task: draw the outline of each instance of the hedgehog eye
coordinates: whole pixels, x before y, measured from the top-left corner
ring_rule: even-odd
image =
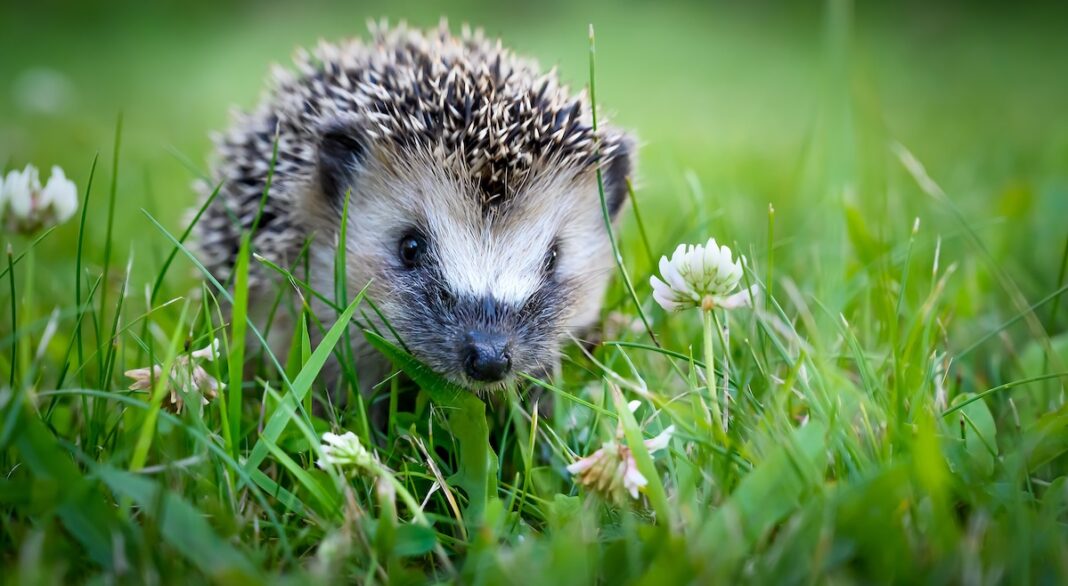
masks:
[[[425,238],[418,234],[408,234],[401,239],[399,243],[399,256],[406,268],[413,268],[419,265],[425,256],[427,248],[427,243]]]
[[[547,252],[543,264],[543,270],[546,275],[550,275],[554,273],[557,265],[559,254],[559,248],[558,244],[554,242]]]

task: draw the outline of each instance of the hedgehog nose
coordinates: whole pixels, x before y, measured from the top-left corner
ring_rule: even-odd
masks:
[[[467,375],[473,379],[482,382],[497,382],[503,380],[509,372],[511,367],[511,359],[508,349],[508,341],[506,337],[500,334],[472,331],[467,334],[462,351],[463,366]]]

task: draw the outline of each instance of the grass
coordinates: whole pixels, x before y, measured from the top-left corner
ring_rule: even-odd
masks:
[[[689,83],[655,71],[663,85],[681,84],[688,94],[650,108],[624,90],[622,73],[643,63],[641,52],[618,41],[620,29],[670,39],[669,22],[689,27],[670,4],[656,14],[608,15],[599,35],[597,70],[580,32],[571,65],[589,58],[590,91],[625,115],[632,104],[649,144],[627,218],[616,235],[620,271],[606,299],[602,344],[589,351],[572,346],[557,380],[521,379],[552,400],[551,414],[512,391],[488,405],[425,369],[386,333],[358,332],[345,326],[374,309],[360,291],[314,291],[275,265],[290,285],[339,309],[337,322],[321,322],[298,306],[278,305],[300,324],[286,357],[246,350],[245,341],[267,336],[264,325],[247,320],[247,268],[260,260],[246,242],[232,287],[208,277],[186,246],[189,224],[175,220],[190,178],[145,162],[146,182],[124,156],[171,159],[165,146],[146,147],[137,112],[101,126],[95,148],[55,147],[48,133],[27,153],[56,153],[76,180],[75,159],[85,168],[82,217],[36,237],[3,236],[10,245],[0,281],[0,559],[4,583],[93,582],[472,582],[1063,583],[1068,579],[1068,406],[1068,313],[1061,306],[1067,286],[1066,131],[1049,96],[1066,95],[1058,78],[1012,92],[994,83],[1019,79],[999,59],[1064,49],[1043,37],[1040,22],[1000,57],[971,38],[994,27],[1011,37],[1016,23],[959,17],[960,76],[992,90],[975,98],[967,83],[942,85],[943,99],[959,109],[906,105],[909,97],[938,95],[928,66],[892,56],[907,51],[872,14],[832,0],[818,17],[820,49],[803,69],[819,79],[806,115],[772,111],[744,137],[728,122],[718,138],[694,100],[730,93],[705,84],[699,69]],[[766,296],[755,308],[717,313],[707,329],[699,312],[665,313],[652,301],[648,280],[661,253],[713,236],[748,257],[743,285],[761,284]],[[227,387],[201,411],[191,396],[180,415],[167,411],[164,379],[144,393],[127,391],[126,369],[171,363],[214,338],[222,340],[222,356],[202,365]],[[619,436],[649,482],[639,500],[610,501],[576,486],[565,467]],[[364,334],[401,372],[365,398],[352,392],[360,373],[345,365],[340,384],[353,400],[337,409],[317,376],[331,355],[350,366],[346,339]],[[316,467],[321,433],[346,429],[375,451],[382,468],[357,474]],[[757,78],[773,56],[799,59],[729,37],[751,52],[738,54]],[[675,425],[669,450],[649,454],[641,441]],[[389,406],[385,426],[370,425],[367,411],[377,401]],[[1005,114],[1001,125],[968,118],[993,109]],[[726,99],[727,109],[745,117],[751,103]],[[690,111],[692,125],[669,119],[672,108]],[[760,80],[748,86],[757,102],[767,97]],[[44,129],[52,123],[26,116],[26,128]],[[798,126],[806,128],[797,143],[782,144]],[[159,196],[137,198],[147,182]],[[697,40],[676,34],[685,51]],[[648,30],[627,21],[650,18]]]

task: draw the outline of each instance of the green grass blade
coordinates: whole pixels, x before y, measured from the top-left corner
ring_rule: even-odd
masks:
[[[354,299],[340,316],[324,337],[291,385],[289,391],[284,398],[294,409],[298,409],[304,397],[309,391],[316,378],[342,336],[342,332],[348,327],[354,312],[363,299],[366,287]],[[251,451],[246,464],[246,469],[250,471],[257,469],[269,451],[264,441],[276,442],[289,422],[291,412],[284,409],[278,409],[267,422],[263,432]]]
[[[86,223],[91,192],[99,157],[99,153],[93,157],[82,203],[76,252],[75,265],[75,305],[78,309],[79,313],[75,326],[74,335],[75,336],[79,370],[84,363],[83,355],[82,320],[85,310],[82,305],[81,290],[83,275],[83,269]]]
[[[0,279],[5,278],[13,266],[18,266],[19,262],[40,244],[44,240],[56,230],[57,226],[50,226],[34,238],[28,246],[13,257],[13,260],[10,266],[5,266],[0,272]]]
[[[664,527],[670,527],[673,521],[670,507],[662,481],[651,456],[645,444],[642,432],[621,391],[616,386],[611,386],[612,398],[629,448],[634,457],[638,469],[648,482],[646,488],[650,502],[656,514],[657,522]]]
[[[229,343],[228,368],[229,381],[227,414],[233,440],[232,453],[237,456],[241,434],[241,411],[243,396],[243,383],[245,350],[247,345],[246,337],[248,312],[250,236],[245,235],[242,239],[234,269],[234,290],[230,316],[232,329]]]
[[[181,251],[205,277],[222,297],[233,305],[234,299],[225,286],[221,284],[193,254],[172,235],[153,217],[144,210],[141,210],[153,225],[173,244],[179,247]],[[266,339],[256,326],[246,319],[247,327],[253,334],[264,350],[265,355],[284,382],[288,388],[291,383],[285,373],[285,369],[271,351]]]
[[[18,331],[17,314],[18,300],[16,290],[16,281],[12,248],[9,242],[7,249],[8,271],[11,298],[10,301],[10,308],[12,335],[11,353],[9,379],[9,388],[15,389],[15,382],[17,366],[18,347],[19,347],[18,341],[19,337]]]
[[[322,485],[273,442],[264,439],[265,444],[271,455],[291,474],[297,479],[298,483],[306,489],[315,499],[321,507],[320,511],[330,516],[336,515],[339,509],[339,499],[330,497]]]
[[[298,514],[303,514],[299,502],[293,495],[258,471],[251,475],[246,474],[244,468],[226,451],[204,432],[195,428],[173,414],[159,410],[159,417],[174,427],[183,431],[222,461],[228,468],[236,473],[244,483],[253,486],[252,494],[265,512],[270,526],[274,528],[286,557],[291,558],[292,552],[284,529],[259,487],[263,486],[265,491],[275,497],[292,511]],[[84,397],[107,401],[112,401],[147,412],[152,409],[151,404],[129,396],[91,389],[69,389],[41,392],[41,396],[61,397],[65,396]]]
[[[158,296],[160,290],[171,265],[179,252],[181,246],[175,245],[168,254],[161,267],[153,284],[150,296],[150,303],[154,303]],[[191,234],[199,220],[207,209],[217,197],[222,187],[222,183],[217,185],[209,196],[198,209],[191,221],[178,239],[179,244],[184,244]]]
[[[157,428],[156,423],[165,396],[169,393],[169,389],[173,381],[171,376],[173,365],[181,347],[182,333],[182,328],[185,322],[189,303],[185,302],[177,326],[173,333],[165,356],[161,366],[161,375],[154,381],[150,403],[150,408],[146,414],[135,443],[129,466],[131,471],[137,471],[144,466]]]
[[[117,116],[114,139],[112,169],[104,245],[102,274],[105,283],[109,283],[113,231],[118,184],[119,162],[123,122],[123,117],[121,113]],[[99,315],[102,320],[108,308],[108,295],[109,287],[105,286],[101,290]],[[103,364],[101,361],[100,368],[101,376],[103,373]],[[101,385],[106,387],[107,381],[101,380]],[[99,342],[99,330],[97,337]]]
[[[104,568],[111,568],[115,560],[112,536],[120,532],[120,524],[113,509],[105,505],[105,499],[98,489],[83,476],[67,454],[60,449],[55,438],[31,409],[27,408],[21,419],[14,443],[18,451],[21,463],[30,470],[41,486],[51,485],[61,488],[57,493],[58,499],[53,505],[56,514],[66,528],[85,549],[91,559]]]
[[[486,419],[485,404],[470,392],[443,379],[416,359],[374,332],[364,331],[369,342],[407,375],[439,405],[445,409],[451,430],[459,445],[459,464],[455,475],[447,480],[459,486],[467,493],[469,500],[463,516],[469,531],[480,526],[490,501],[497,501],[497,481],[498,457],[489,442],[489,427]]]
[[[642,304],[636,293],[628,271],[627,270],[614,234],[613,222],[608,209],[604,188],[604,181],[600,164],[596,171],[597,184],[604,223],[611,246],[614,259],[618,270],[624,281],[625,287],[633,302],[641,320],[651,340],[659,347],[659,342],[646,315]],[[592,23],[589,28],[589,73],[590,105],[593,131],[597,132],[597,115],[595,73],[595,37]]]
[[[981,400],[986,397],[1001,391],[1035,382],[1054,379],[1064,378],[1068,378],[1068,372],[1060,372],[1040,375],[1006,383],[996,386],[977,394],[958,404],[942,412],[943,417],[951,414],[963,408],[973,402]]]
[[[93,471],[116,495],[129,499],[135,503],[159,524],[161,534],[168,544],[212,579],[220,582],[249,581],[254,580],[258,573],[250,561],[225,540],[219,537],[205,519],[202,512],[172,491],[166,490],[150,479],[104,465],[94,465]]]
[[[761,536],[798,506],[802,495],[810,489],[811,478],[794,473],[796,467],[789,462],[794,458],[785,444],[774,449],[742,480],[724,505],[716,509],[695,539],[694,545],[706,551],[716,551],[716,558],[726,571],[745,556]],[[811,470],[822,470],[825,464],[827,430],[820,423],[810,422],[807,426],[793,431],[792,436],[782,440],[793,445],[804,458],[804,466]]]

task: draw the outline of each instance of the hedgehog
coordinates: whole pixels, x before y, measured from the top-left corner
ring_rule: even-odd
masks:
[[[614,264],[609,229],[625,203],[635,146],[629,133],[593,121],[592,106],[584,92],[572,93],[552,69],[544,73],[534,60],[518,56],[481,32],[465,27],[456,35],[444,24],[429,31],[374,23],[367,41],[321,42],[314,51],[297,50],[294,69],[274,67],[267,92],[252,113],[237,113],[229,131],[217,137],[210,183],[200,187],[204,193],[219,189],[196,228],[203,265],[222,282],[230,278],[244,234],[249,234],[252,251],[263,260],[288,269],[322,296],[302,295],[322,323],[331,324],[338,314],[334,291],[363,291],[377,310],[364,312],[365,326],[384,333],[446,379],[477,392],[504,387],[520,373],[549,377],[558,369],[563,346],[595,328]],[[291,341],[294,316],[284,319],[269,312],[284,280],[276,272],[253,260],[250,278],[250,316],[260,324],[271,323],[270,347]],[[362,387],[387,374],[388,363],[359,335],[353,335],[352,348]]]

